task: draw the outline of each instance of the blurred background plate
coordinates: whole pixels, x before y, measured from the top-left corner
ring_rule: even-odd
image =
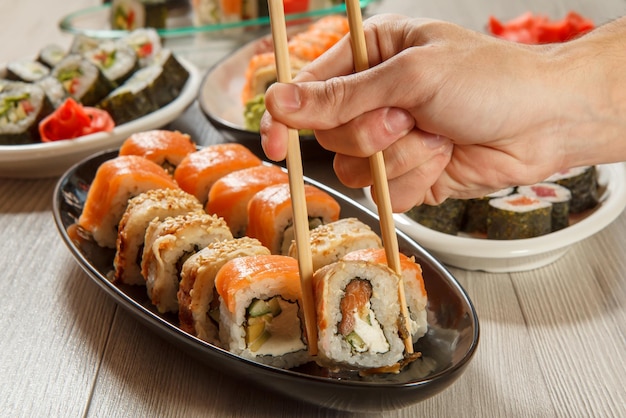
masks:
[[[626,206],[626,166],[622,163],[597,165],[598,175],[598,182],[602,191],[599,204],[586,216],[564,229],[534,238],[513,240],[492,240],[452,235],[436,231],[419,224],[404,214],[394,214],[396,227],[406,233],[427,249],[445,264],[469,270],[480,270],[490,272],[509,272],[529,270],[547,265],[555,261],[565,254],[572,245],[602,230],[620,215]],[[373,205],[369,189],[364,191],[371,205]]]
[[[172,102],[156,111],[128,123],[115,127],[112,132],[100,132],[73,139],[23,145],[0,145],[0,177],[25,178],[34,178],[53,177],[61,174],[74,164],[95,152],[118,146],[131,134],[136,132],[159,128],[174,120],[195,100],[202,77],[198,69],[184,59],[176,57],[189,73],[189,77],[180,95]]]

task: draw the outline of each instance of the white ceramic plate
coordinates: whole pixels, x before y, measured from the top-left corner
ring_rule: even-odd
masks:
[[[481,270],[491,272],[509,272],[529,270],[550,264],[565,254],[572,245],[598,232],[615,220],[622,212],[626,206],[626,166],[621,163],[598,166],[598,180],[603,190],[599,205],[586,217],[566,228],[540,237],[516,240],[499,241],[450,235],[433,230],[419,224],[403,214],[393,215],[397,228],[408,234],[445,264],[469,270]],[[366,190],[366,196],[372,202],[370,192]]]
[[[131,134],[136,132],[159,128],[174,120],[195,100],[201,80],[201,75],[196,67],[178,56],[179,62],[189,71],[189,77],[181,93],[174,101],[154,112],[128,123],[115,127],[112,132],[100,132],[74,139],[43,143],[10,146],[0,145],[0,177],[25,178],[33,178],[52,177],[60,175],[77,162],[98,151],[117,147]]]

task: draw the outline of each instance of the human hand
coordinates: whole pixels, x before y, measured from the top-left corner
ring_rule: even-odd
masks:
[[[370,69],[353,75],[353,60],[349,39],[345,38],[317,60],[303,68],[291,84],[275,83],[266,93],[267,111],[261,123],[262,144],[268,157],[277,161],[286,157],[287,127],[313,129],[321,146],[336,153],[334,168],[340,181],[350,187],[363,187],[373,183],[367,158],[380,150],[384,153],[393,211],[400,212],[420,203],[437,204],[449,197],[462,198],[478,197],[507,186],[533,183],[544,179],[560,169],[586,161],[571,156],[569,151],[590,140],[589,100],[598,84],[588,81],[589,71],[574,71],[584,65],[583,55],[571,53],[562,45],[533,46],[517,44],[465,29],[449,23],[391,15],[379,15],[365,21],[364,26]]]

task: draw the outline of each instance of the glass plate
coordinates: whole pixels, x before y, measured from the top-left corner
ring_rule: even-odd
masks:
[[[110,4],[105,4],[98,6],[92,7],[73,12],[62,19],[59,24],[61,30],[75,34],[82,34],[96,38],[113,38],[120,37],[128,32],[121,30],[112,30],[109,23]],[[202,33],[221,31],[228,29],[264,26],[269,25],[269,16],[235,22],[202,25],[198,26],[194,25],[191,8],[186,14],[170,16],[166,21],[166,28],[156,30],[162,38],[186,36]],[[304,13],[292,13],[285,16],[286,21],[292,21],[320,17],[325,15],[341,13],[345,12],[345,4],[341,4]],[[374,0],[360,0],[361,9],[364,8]]]

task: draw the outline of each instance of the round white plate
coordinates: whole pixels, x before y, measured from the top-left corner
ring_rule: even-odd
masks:
[[[189,71],[189,77],[180,95],[172,102],[156,111],[128,123],[117,126],[110,132],[100,132],[69,140],[13,146],[0,145],[0,177],[25,178],[33,178],[52,177],[60,175],[77,162],[98,151],[117,147],[131,134],[136,132],[159,128],[174,120],[195,100],[201,80],[201,75],[196,67],[178,56],[179,62]]]
[[[394,214],[396,227],[409,235],[445,264],[469,270],[480,270],[490,272],[509,272],[529,270],[550,264],[566,253],[570,246],[598,232],[615,220],[622,212],[626,206],[626,166],[620,162],[615,164],[598,165],[598,181],[603,190],[599,205],[586,217],[566,228],[540,237],[516,240],[493,240],[456,236],[435,231],[419,224],[404,214]],[[371,204],[371,195],[369,189],[364,191]]]

